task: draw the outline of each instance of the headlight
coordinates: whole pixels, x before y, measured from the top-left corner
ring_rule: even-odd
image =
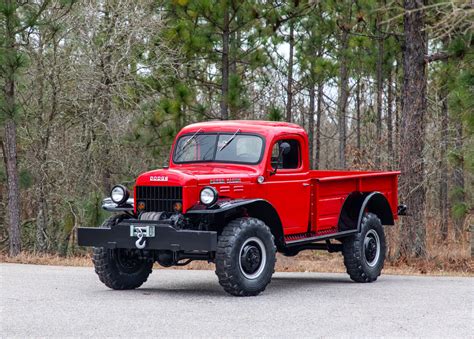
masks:
[[[125,186],[121,185],[117,185],[112,188],[111,193],[110,195],[113,202],[119,205],[125,202],[126,202],[129,197],[129,192]]]
[[[210,186],[203,188],[200,193],[200,200],[203,204],[208,206],[212,205],[217,201],[218,197],[218,193],[216,189],[213,187]]]

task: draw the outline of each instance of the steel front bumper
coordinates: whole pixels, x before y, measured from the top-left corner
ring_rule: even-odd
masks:
[[[195,250],[204,251],[215,251],[217,246],[217,233],[209,231],[181,230],[177,230],[165,223],[159,222],[136,220],[125,220],[111,228],[97,228],[79,227],[77,233],[78,245],[111,248],[126,248],[133,249],[137,248],[136,243],[138,238],[132,230],[137,227],[145,229],[147,226],[155,231],[142,239],[146,240],[144,250],[158,250],[191,251]]]

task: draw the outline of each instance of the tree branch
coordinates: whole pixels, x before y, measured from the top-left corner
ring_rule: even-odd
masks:
[[[445,60],[446,60],[453,56],[452,55],[446,52],[438,52],[440,53],[436,53],[429,55],[425,55],[424,59],[425,63],[428,63],[436,61]]]

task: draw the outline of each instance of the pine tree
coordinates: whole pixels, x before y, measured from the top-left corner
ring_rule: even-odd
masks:
[[[232,115],[236,115],[244,109],[249,107],[249,102],[245,100],[246,86],[245,81],[252,71],[266,62],[260,46],[264,38],[262,20],[265,11],[257,1],[232,1],[222,0],[215,3],[208,0],[201,0],[191,2],[183,1],[167,5],[169,23],[175,23],[168,31],[167,35],[184,50],[184,62],[188,63],[186,73],[193,81],[193,85],[204,88],[206,93],[202,93],[208,99],[207,108],[211,111],[205,115],[229,119],[229,109]],[[215,110],[215,101],[219,101],[219,109]]]
[[[17,94],[18,81],[25,66],[25,56],[21,48],[20,38],[22,34],[38,25],[42,15],[52,3],[47,0],[36,3],[19,3],[15,1],[7,0],[0,4],[1,25],[0,30],[0,64],[2,89],[0,118],[0,122],[4,133],[1,140],[7,179],[8,203],[8,214],[10,250],[10,256],[17,256],[21,250],[20,228],[21,224],[20,215],[20,196],[17,139],[17,125],[20,118],[18,105]],[[27,44],[28,41],[21,41]]]
[[[311,168],[319,168],[321,140],[321,121],[323,117],[323,98],[324,84],[336,75],[336,66],[334,62],[325,56],[333,52],[331,42],[335,26],[335,22],[328,13],[323,3],[319,3],[301,19],[302,42],[297,47],[297,61],[300,68],[302,79],[302,85],[308,90],[309,96],[309,106],[308,129],[310,161]],[[314,127],[315,119],[316,114],[316,131]]]

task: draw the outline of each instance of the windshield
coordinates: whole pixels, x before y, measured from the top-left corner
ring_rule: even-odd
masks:
[[[203,134],[193,134],[180,137],[176,145],[174,152],[173,159],[175,163],[206,162],[228,162],[233,163],[256,164],[260,162],[263,151],[263,140],[259,135],[237,134],[241,131],[236,131],[235,133]]]

